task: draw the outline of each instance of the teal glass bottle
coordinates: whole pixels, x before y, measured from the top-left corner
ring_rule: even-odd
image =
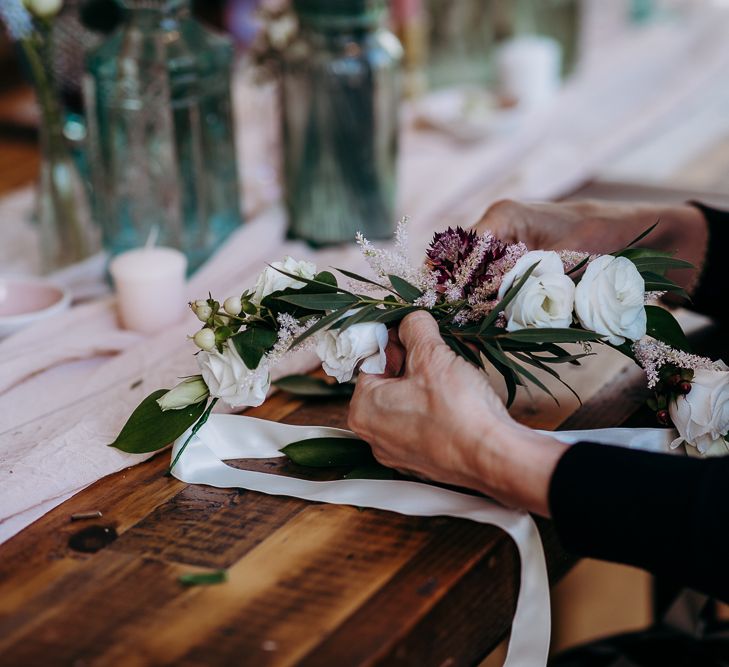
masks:
[[[233,50],[230,40],[207,29],[191,16],[189,0],[119,0],[126,13],[125,21],[107,40],[88,55],[84,91],[88,127],[95,216],[102,228],[104,245],[111,255],[146,244],[151,237],[160,245],[177,247],[186,253],[191,271],[198,267],[241,222],[240,205],[230,85]]]
[[[386,6],[383,0],[293,0],[299,23],[299,34],[282,55],[282,103],[283,169],[286,201],[289,217],[289,235],[319,245],[351,242],[358,230],[370,238],[386,238],[392,235],[395,222],[395,199],[402,48],[394,34],[383,27]]]

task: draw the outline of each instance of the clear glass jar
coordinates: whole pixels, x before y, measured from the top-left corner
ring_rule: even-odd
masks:
[[[285,197],[289,216],[289,235],[319,245],[352,241],[358,230],[373,239],[392,237],[395,220],[396,165],[398,150],[401,46],[394,34],[382,27],[386,6],[382,0],[294,0],[300,27],[298,38],[284,51],[282,66],[282,119]]]
[[[241,222],[230,85],[233,51],[230,39],[207,30],[191,16],[189,0],[120,0],[127,11],[125,23],[88,56],[85,93],[96,216],[102,227],[105,248],[112,254],[144,245],[152,236],[159,245],[177,247],[186,253],[191,271],[196,269]]]

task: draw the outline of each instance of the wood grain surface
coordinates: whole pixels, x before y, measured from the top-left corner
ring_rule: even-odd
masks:
[[[0,665],[305,665],[309,667],[364,665],[474,665],[508,633],[518,590],[518,558],[512,542],[498,529],[455,519],[406,517],[382,511],[316,504],[239,490],[226,490],[184,484],[166,475],[167,451],[147,462],[105,478],[73,497],[0,547]],[[255,416],[301,424],[346,425],[346,400],[306,402],[278,393],[265,406],[247,412]],[[617,383],[570,417],[570,428],[616,424],[635,408],[637,398]],[[575,561],[559,548],[551,523],[540,522],[551,578],[557,581]],[[177,579],[182,574],[227,569],[228,581],[219,585],[184,587]],[[291,475],[312,474],[282,460],[237,461],[241,467]],[[100,510],[102,518],[71,522],[73,513]]]

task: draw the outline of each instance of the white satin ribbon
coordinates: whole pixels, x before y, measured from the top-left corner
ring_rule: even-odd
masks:
[[[505,667],[533,667],[547,664],[551,628],[548,577],[542,545],[536,525],[527,512],[506,508],[484,497],[468,495],[418,482],[397,480],[368,480],[309,481],[267,473],[236,469],[223,462],[232,459],[281,457],[280,449],[291,442],[318,437],[355,437],[352,432],[328,427],[290,425],[238,415],[212,415],[206,424],[191,441],[171,473],[181,481],[223,488],[240,488],[273,495],[283,495],[311,501],[371,508],[415,516],[448,516],[467,519],[501,528],[515,541],[520,557],[521,582]],[[584,440],[666,452],[675,434],[667,429],[601,429],[589,431],[554,432],[550,434],[569,444]],[[189,430],[175,442],[172,451],[173,461],[189,434]]]

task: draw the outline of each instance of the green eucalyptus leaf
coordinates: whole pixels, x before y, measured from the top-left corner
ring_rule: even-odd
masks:
[[[257,368],[263,355],[276,343],[278,336],[276,331],[265,327],[249,327],[230,338],[244,363],[249,369],[253,370]]]
[[[392,291],[390,288],[375,281],[350,271],[335,267],[335,269],[344,275],[356,281],[366,283],[380,288],[387,291]]]
[[[288,444],[280,451],[297,464],[310,467],[331,467],[350,466],[354,467],[369,466],[376,463],[369,445],[363,440],[347,438],[322,437],[303,440]]]
[[[638,243],[650,234],[656,227],[659,224],[660,220],[659,218],[654,224],[649,227],[630,242],[622,249],[612,253],[610,253],[614,256],[619,256],[627,250]]]
[[[378,314],[376,321],[381,323],[388,324],[398,322],[400,321],[409,314],[418,310],[422,310],[422,308],[417,306],[401,306],[394,308],[389,308],[384,311],[380,311],[381,314]]]
[[[314,324],[292,341],[290,348],[294,348],[313,334],[330,326],[337,322],[341,318],[349,311],[351,306],[347,305],[331,313],[322,317]]]
[[[649,258],[669,258],[673,257],[674,252],[657,250],[649,248],[630,248],[629,247],[613,254],[617,257],[623,256],[631,260]]]
[[[672,281],[654,272],[646,271],[642,271],[641,274],[645,282],[645,291],[666,291],[673,292],[682,297],[688,299],[688,295],[685,290]]]
[[[690,343],[680,325],[673,315],[667,310],[661,307],[649,305],[645,307],[647,319],[647,329],[646,334],[667,344],[674,348],[689,352],[691,351]]]
[[[336,328],[342,331],[356,324],[377,321],[380,311],[378,309],[376,304],[368,304],[350,316],[339,321]]]
[[[407,281],[395,275],[388,275],[388,278],[393,288],[404,301],[411,303],[417,299],[423,294],[421,290]]]
[[[630,259],[636,267],[641,273],[651,271],[660,275],[664,275],[666,271],[673,269],[692,269],[696,268],[690,262],[670,257],[647,257],[643,258]]]
[[[502,339],[514,342],[555,343],[598,342],[604,337],[597,333],[575,328],[550,328],[548,329],[523,329],[494,336],[494,339]]]
[[[122,451],[135,454],[152,452],[164,448],[175,440],[200,418],[206,407],[206,401],[200,402],[181,409],[163,411],[156,401],[169,390],[163,389],[154,392],[145,398],[132,413],[114,442],[109,445]]]
[[[322,311],[335,310],[344,307],[349,307],[358,302],[359,298],[355,295],[340,293],[325,293],[323,294],[291,294],[279,296],[277,300],[282,301],[311,310],[318,311]]]
[[[352,395],[354,390],[354,383],[330,383],[320,378],[313,377],[309,375],[290,375],[273,382],[275,386],[282,390],[297,396],[308,397],[348,397]]]

